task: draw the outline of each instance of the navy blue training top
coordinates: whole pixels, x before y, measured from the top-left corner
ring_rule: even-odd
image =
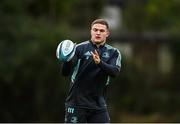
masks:
[[[81,108],[94,109],[102,109],[106,108],[105,94],[104,94],[107,84],[109,84],[110,78],[116,76],[120,70],[121,64],[121,55],[118,49],[115,48],[107,44],[106,43],[98,48],[90,41],[86,41],[77,45],[75,55],[76,60],[75,62],[69,61],[71,62],[64,62],[62,70],[62,74],[67,76],[67,75],[71,74],[71,80],[69,92],[67,97],[65,105],[68,106],[72,106]],[[95,48],[99,54],[101,60],[99,64],[95,64],[90,51],[94,52]]]

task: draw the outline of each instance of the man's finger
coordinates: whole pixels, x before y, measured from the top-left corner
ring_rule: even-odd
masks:
[[[95,54],[98,55],[99,55],[96,49],[95,50]]]
[[[95,54],[91,51],[92,56],[95,56]]]

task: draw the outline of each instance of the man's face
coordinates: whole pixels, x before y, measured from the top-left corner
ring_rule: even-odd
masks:
[[[97,44],[101,44],[105,42],[107,37],[109,36],[109,31],[107,29],[106,25],[98,24],[94,24],[91,28],[91,39],[93,43]]]

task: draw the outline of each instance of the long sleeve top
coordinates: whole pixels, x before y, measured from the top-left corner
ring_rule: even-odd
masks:
[[[96,109],[101,109],[106,108],[105,94],[104,94],[106,87],[109,83],[110,79],[110,77],[114,77],[119,73],[121,66],[121,55],[118,49],[115,48],[107,44],[106,43],[98,48],[90,41],[86,41],[77,45],[75,55],[73,60],[69,62],[64,62],[62,70],[62,74],[66,76],[69,75],[71,76],[70,88],[69,91],[66,101],[66,105],[68,106],[72,106],[81,108]],[[95,50],[96,49],[97,50],[100,57],[100,62],[99,64],[95,64],[95,63],[90,52]]]

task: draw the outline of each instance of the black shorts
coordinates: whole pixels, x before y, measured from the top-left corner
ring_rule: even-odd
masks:
[[[66,107],[65,110],[65,123],[109,123],[110,121],[109,113],[108,113],[107,109],[98,110],[92,109],[77,108],[73,107]]]

